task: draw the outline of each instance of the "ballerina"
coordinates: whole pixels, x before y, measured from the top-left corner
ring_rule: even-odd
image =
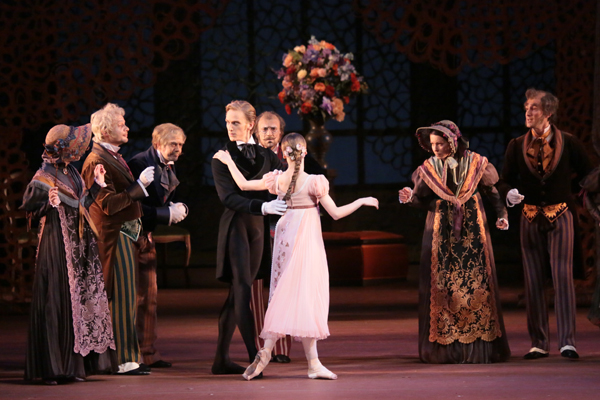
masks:
[[[304,172],[304,157],[306,153],[306,142],[300,134],[290,133],[283,138],[282,143],[284,157],[288,164],[288,169],[284,172],[277,171],[268,173],[260,180],[247,181],[240,172],[228,153],[224,151],[217,152],[214,157],[227,165],[237,185],[244,191],[267,190],[287,202],[287,211],[279,221],[275,230],[269,301],[263,329],[260,335],[265,341],[264,347],[259,351],[254,361],[242,375],[248,381],[259,375],[270,362],[272,349],[278,339],[289,335],[301,340],[308,363],[308,378],[337,379],[337,375],[322,365],[318,357],[316,342],[329,336],[327,321],[329,305],[329,279],[325,249],[322,236],[318,203],[336,220],[351,214],[363,205],[378,208],[378,200],[372,197],[361,198],[338,208],[329,195],[329,183],[323,175],[311,175]]]

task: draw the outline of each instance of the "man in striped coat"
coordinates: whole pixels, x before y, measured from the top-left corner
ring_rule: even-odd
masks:
[[[142,209],[139,201],[148,195],[146,189],[154,179],[154,167],[145,168],[135,179],[127,164],[119,153],[120,146],[128,142],[128,130],[124,117],[125,111],[117,105],[108,103],[105,107],[91,115],[91,128],[94,135],[94,145],[82,168],[82,175],[88,188],[94,181],[94,168],[101,163],[106,171],[105,184],[100,190],[94,202],[89,209],[90,216],[98,231],[98,247],[110,308],[117,354],[118,373],[128,375],[145,375],[150,373],[150,368],[142,364],[136,331],[136,287],[137,253],[135,245],[141,231],[141,223]]]
[[[507,148],[499,190],[510,207],[523,202],[520,231],[525,283],[528,329],[532,342],[532,349],[523,357],[529,360],[547,357],[549,353],[548,312],[544,293],[545,269],[550,266],[555,292],[555,309],[558,328],[558,347],[562,356],[571,359],[579,358],[575,346],[575,320],[576,306],[573,276],[574,268],[574,257],[577,229],[577,215],[573,204],[572,181],[579,182],[592,168],[582,143],[574,136],[558,129],[551,121],[558,108],[558,99],[550,93],[530,88],[526,93],[525,106],[527,133],[511,141]]]

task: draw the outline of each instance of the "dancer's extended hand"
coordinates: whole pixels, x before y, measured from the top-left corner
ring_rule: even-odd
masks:
[[[378,199],[377,199],[373,197],[365,197],[367,198],[363,198],[363,205],[366,206],[371,206],[376,208],[377,209],[379,208],[379,204]]]
[[[408,187],[402,188],[404,189],[399,190],[399,202],[401,203],[405,203],[409,201],[412,197],[412,189]]]
[[[507,219],[503,218],[498,218],[496,222],[496,227],[501,230],[508,230],[509,226],[509,223]]]
[[[217,159],[222,162],[222,163],[227,164],[233,161],[229,152],[227,151],[220,150],[212,157],[216,159]]]

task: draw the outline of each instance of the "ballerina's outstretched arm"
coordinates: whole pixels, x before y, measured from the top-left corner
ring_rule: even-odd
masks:
[[[371,197],[359,198],[353,202],[343,206],[338,207],[329,195],[327,195],[320,198],[319,201],[331,217],[335,220],[342,218],[349,215],[355,211],[362,206],[370,206],[374,207],[378,209],[378,199]]]
[[[219,150],[213,157],[217,159],[228,166],[228,168],[234,180],[240,189],[244,191],[259,191],[267,189],[264,180],[264,178],[260,180],[252,180],[248,181],[239,170],[235,163],[232,159],[228,151]]]

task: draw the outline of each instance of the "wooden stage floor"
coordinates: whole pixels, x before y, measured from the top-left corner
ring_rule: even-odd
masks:
[[[165,360],[173,362],[173,368],[153,371],[151,375],[139,377],[92,375],[86,382],[55,386],[24,383],[22,379],[27,335],[27,316],[0,315],[0,399],[171,399],[367,399],[371,400],[394,399],[600,399],[600,330],[587,321],[587,309],[579,308],[577,318],[577,346],[581,359],[575,362],[560,357],[556,348],[555,319],[551,317],[551,354],[549,358],[527,362],[521,358],[529,349],[524,309],[516,306],[520,288],[501,289],[507,333],[513,355],[509,362],[489,365],[433,365],[420,363],[417,351],[417,290],[414,284],[404,282],[379,286],[359,287],[334,287],[331,291],[330,329],[332,336],[319,344],[319,354],[323,364],[339,375],[338,381],[309,380],[306,375],[306,363],[300,343],[293,343],[291,364],[271,363],[265,371],[264,379],[247,382],[239,376],[212,376],[210,371],[217,335],[217,315],[226,295],[225,289],[167,289],[159,291],[159,347]],[[232,347],[232,358],[245,365],[247,360],[240,335],[236,333]]]

